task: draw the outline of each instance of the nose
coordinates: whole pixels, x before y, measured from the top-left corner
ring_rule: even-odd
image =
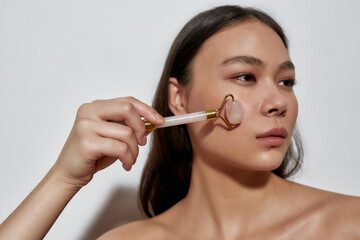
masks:
[[[273,85],[271,86],[268,85],[264,90],[263,88],[262,100],[260,106],[260,111],[264,116],[269,117],[279,116],[280,117],[285,117],[287,110],[288,107],[287,100],[282,94],[277,87]]]

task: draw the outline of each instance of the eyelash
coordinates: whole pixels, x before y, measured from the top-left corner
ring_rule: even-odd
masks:
[[[254,82],[256,81],[255,76],[252,74],[242,74],[238,75],[231,78],[234,79],[238,81],[249,82],[249,81]],[[278,82],[280,83],[284,83],[279,86],[283,86],[287,87],[292,88],[297,84],[297,81],[294,79],[288,79]],[[245,77],[245,79],[244,80],[240,80],[241,77]]]

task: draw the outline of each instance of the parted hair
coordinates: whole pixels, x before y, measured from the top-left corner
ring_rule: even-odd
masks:
[[[140,184],[139,195],[139,201],[144,212],[148,217],[152,217],[161,213],[167,210],[186,196],[189,190],[192,167],[193,152],[189,135],[186,126],[182,125],[168,128],[158,129],[152,133],[151,145],[147,161],[143,170]],[[163,116],[172,116],[173,114],[170,110],[168,104],[168,88],[169,78],[173,77],[176,78],[181,86],[186,87],[191,82],[192,62],[206,40],[219,31],[233,24],[245,21],[259,21],[268,25],[279,35],[287,50],[288,48],[288,41],[280,25],[272,18],[267,14],[260,10],[253,8],[226,5],[214,8],[199,14],[194,17],[184,26],[175,39],[170,49],[153,101],[153,107]],[[303,150],[300,135],[297,127],[295,127],[291,142],[284,158],[281,164],[273,173],[283,178],[287,178],[296,173],[300,168],[303,157]]]

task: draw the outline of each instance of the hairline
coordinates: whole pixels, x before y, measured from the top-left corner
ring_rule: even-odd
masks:
[[[245,18],[232,21],[225,25],[206,39],[201,45],[194,56],[189,63],[187,71],[188,71],[188,76],[189,80],[187,84],[183,86],[184,88],[185,99],[188,100],[192,86],[193,79],[192,79],[194,63],[195,60],[199,55],[204,47],[204,46],[208,41],[210,39],[215,35],[222,32],[227,30],[227,29],[239,24],[249,23],[253,22],[257,22],[262,23],[268,26],[278,35],[280,34],[274,30],[270,24],[256,17],[251,15],[252,16],[246,16]],[[288,62],[292,63],[290,64],[286,64],[287,69],[292,69],[296,70],[294,64],[290,61],[285,61],[284,63],[280,64],[279,68],[282,70],[285,69],[282,65]],[[288,49],[282,38],[281,39],[282,41],[287,51],[288,51]],[[288,68],[291,64],[294,68]]]
[[[194,62],[197,57],[201,52],[204,46],[208,41],[210,39],[215,35],[222,32],[227,30],[227,29],[239,24],[241,24],[249,22],[261,22],[271,27],[270,25],[263,21],[262,21],[254,16],[246,16],[245,18],[241,19],[237,19],[223,26],[218,30],[208,37],[201,45],[194,56],[191,60],[188,66],[188,76],[186,77],[190,78],[187,84],[183,86],[184,88],[185,99],[188,100],[192,86],[193,79],[192,78],[193,72]]]

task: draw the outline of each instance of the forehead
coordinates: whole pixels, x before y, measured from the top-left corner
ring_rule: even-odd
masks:
[[[223,29],[206,40],[195,58],[195,63],[204,60],[208,63],[219,64],[225,59],[237,56],[244,55],[253,56],[260,59],[266,63],[269,62],[277,62],[281,63],[290,59],[286,48],[280,37],[272,28],[265,24],[256,20],[251,20],[234,24]]]

